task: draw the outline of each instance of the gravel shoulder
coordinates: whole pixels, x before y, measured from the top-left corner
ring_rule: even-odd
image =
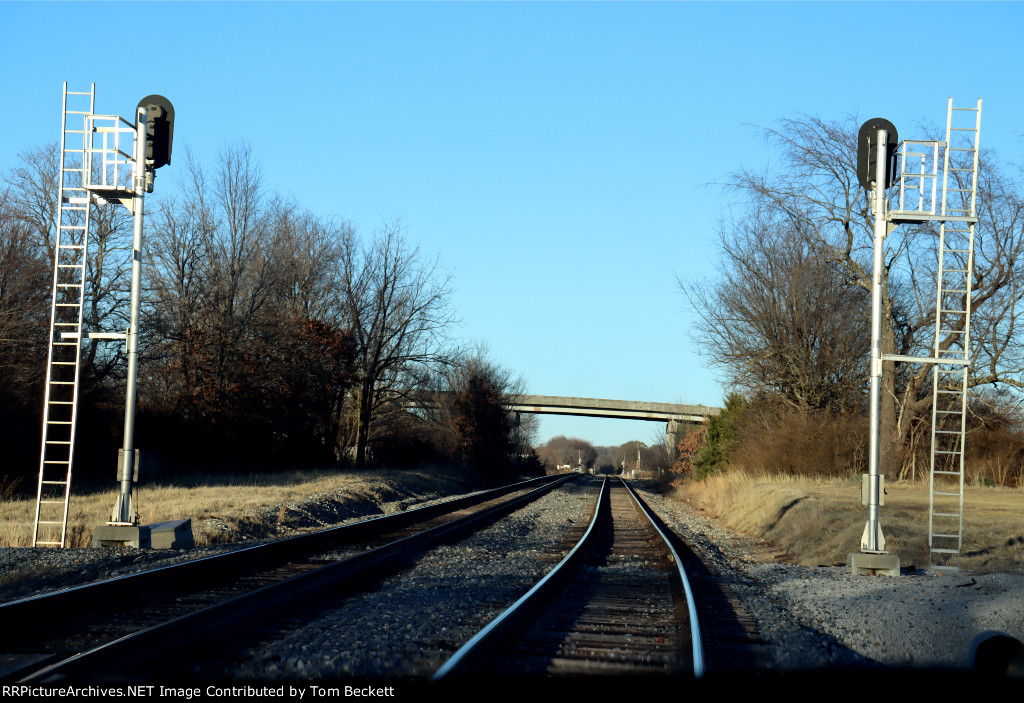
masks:
[[[984,631],[1002,631],[1024,642],[1024,573],[975,574],[969,571],[943,574],[918,570],[896,576],[852,576],[846,567],[826,566],[816,567],[777,563],[771,544],[729,533],[685,505],[642,490],[641,496],[712,562],[757,622],[759,632],[767,642],[777,672],[811,671],[838,668],[895,668],[903,670],[926,670],[969,671],[972,639]]]

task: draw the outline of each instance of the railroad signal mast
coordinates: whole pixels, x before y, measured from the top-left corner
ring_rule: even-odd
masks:
[[[88,92],[71,92],[64,82],[59,166],[52,308],[42,428],[42,442],[33,539],[34,546],[66,546],[72,463],[77,428],[81,347],[84,340],[125,340],[128,359],[124,437],[118,468],[119,492],[108,527],[138,533],[138,521],[131,493],[138,469],[133,437],[136,397],[144,194],[152,191],[156,168],[170,163],[174,116],[171,102],[160,95],[149,95],[138,104],[134,125],[118,116],[95,114],[95,83]],[[90,223],[92,207],[122,205],[134,216],[129,327],[124,332],[84,331],[83,326]]]
[[[884,495],[883,477],[879,475],[879,421],[881,381],[884,361],[931,365],[933,386],[930,461],[929,568],[958,571],[963,529],[964,446],[966,427],[968,375],[970,364],[970,325],[979,153],[981,98],[973,108],[955,108],[949,97],[945,140],[898,140],[896,129],[889,121],[877,117],[862,124],[858,138],[858,177],[862,186],[870,192],[874,219],[874,268],[872,284],[870,391],[869,472],[862,483],[862,501],[868,508],[868,520],[862,536],[860,553],[851,553],[847,561],[852,574],[873,571],[899,575],[899,558],[887,553],[878,514]],[[881,304],[884,238],[900,224],[922,224],[928,222],[938,224],[935,325],[931,355],[922,357],[881,353]],[[897,204],[893,210],[888,207],[889,198]]]

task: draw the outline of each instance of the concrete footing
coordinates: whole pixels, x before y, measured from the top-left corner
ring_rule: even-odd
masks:
[[[147,549],[151,547],[151,535],[149,526],[127,525],[104,525],[94,528],[91,544],[92,547],[131,547]]]
[[[142,549],[190,548],[194,546],[194,542],[190,519],[161,522],[143,526],[129,525],[104,525],[94,528],[91,547],[132,547]]]
[[[899,558],[895,555],[886,553],[870,553],[856,552],[848,554],[848,567],[852,575],[869,574],[876,574],[892,576],[900,576]]]

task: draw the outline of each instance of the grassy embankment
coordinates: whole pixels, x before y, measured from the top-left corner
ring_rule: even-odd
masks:
[[[141,524],[177,519],[192,518],[194,537],[197,545],[228,542],[246,538],[261,538],[272,534],[279,525],[316,524],[317,517],[301,506],[288,507],[316,494],[331,494],[334,504],[381,506],[385,503],[433,493],[450,494],[476,490],[464,481],[426,470],[387,471],[302,471],[244,476],[198,476],[179,479],[169,485],[140,485],[136,498]],[[114,488],[89,492],[73,489],[70,505],[68,529],[70,547],[89,546],[93,528],[108,521],[116,495]],[[0,546],[27,546],[31,544],[35,497],[4,501],[0,522]]]
[[[676,497],[712,517],[726,529],[773,543],[780,561],[811,565],[846,564],[847,553],[859,550],[860,539],[867,520],[867,508],[860,504],[860,480],[819,480],[785,477],[752,477],[737,471],[687,484],[676,491]],[[983,572],[1024,571],[1024,489],[967,487],[964,500],[964,542],[960,568]],[[928,482],[891,482],[886,485],[885,505],[880,508],[880,520],[888,552],[899,555],[901,566],[928,567],[927,545],[929,493]]]

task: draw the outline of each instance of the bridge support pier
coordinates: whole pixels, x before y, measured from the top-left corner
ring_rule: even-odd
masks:
[[[666,432],[666,441],[668,458],[674,461],[677,456],[677,446],[682,437],[685,432],[685,425],[679,421],[671,418],[667,423]]]
[[[680,441],[690,432],[700,427],[702,423],[698,422],[682,420],[671,419],[667,421],[666,438],[669,459],[674,460],[678,457],[677,447]]]

